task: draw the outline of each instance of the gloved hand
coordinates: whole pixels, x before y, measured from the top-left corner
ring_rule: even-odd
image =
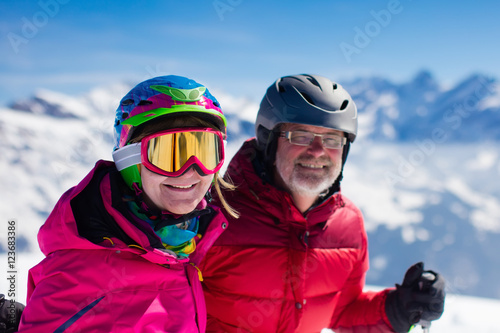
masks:
[[[25,306],[19,302],[12,303],[8,300],[5,300],[5,296],[2,294],[0,294],[0,333],[10,333],[17,332],[22,312]]]
[[[417,323],[422,320],[429,322],[440,318],[444,310],[445,290],[445,281],[440,275],[432,271],[424,271],[424,264],[420,262],[407,269],[402,285],[396,284],[396,290],[390,291],[387,296],[385,307],[387,316],[393,328],[397,332],[408,332],[412,325]]]

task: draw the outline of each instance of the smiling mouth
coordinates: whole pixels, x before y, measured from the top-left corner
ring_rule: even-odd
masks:
[[[187,189],[191,188],[195,186],[195,184],[191,184],[193,185],[184,186],[178,185],[165,185],[168,187],[179,189]]]
[[[322,169],[326,167],[323,165],[315,165],[311,164],[299,163],[299,166],[306,168],[317,169]]]

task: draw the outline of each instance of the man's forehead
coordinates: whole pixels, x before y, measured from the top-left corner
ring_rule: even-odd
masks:
[[[341,134],[344,132],[333,129],[325,127],[309,125],[292,123],[284,123],[281,127],[282,132],[283,131],[287,131],[302,130],[311,132],[319,134],[328,133],[337,134]]]

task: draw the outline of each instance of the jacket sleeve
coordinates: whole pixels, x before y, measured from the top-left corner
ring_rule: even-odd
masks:
[[[335,333],[387,333],[391,333],[395,332],[383,321],[380,321],[379,323],[371,325],[364,325],[349,327],[340,327],[335,329]]]
[[[384,290],[380,292],[375,292],[369,291],[359,294],[358,298],[344,308],[342,313],[338,315],[339,320],[337,322],[334,326],[336,333],[345,333],[349,332],[356,333],[387,333],[394,332],[391,327],[385,313],[385,301],[388,290]]]
[[[28,294],[26,307],[21,319],[20,327],[18,332],[22,333],[29,332],[55,332],[64,331],[65,327],[70,325],[77,319],[86,313],[101,301],[102,297],[97,296],[97,290],[82,290],[79,286],[78,274],[69,274],[62,269],[58,270],[53,269],[55,265],[49,264],[48,266],[46,261],[51,259],[46,257],[40,264],[30,269],[28,281]]]
[[[353,270],[348,279],[342,288],[340,297],[332,319],[331,326],[337,332],[373,333],[378,332],[393,332],[385,312],[385,301],[389,289],[376,292],[372,291],[363,291],[366,273],[369,265],[368,259],[367,240],[366,233],[363,232],[363,240],[358,263]],[[350,330],[345,330],[346,328],[350,328]],[[340,327],[344,330],[339,330]]]

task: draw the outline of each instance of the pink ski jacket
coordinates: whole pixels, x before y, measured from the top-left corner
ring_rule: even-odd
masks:
[[[211,213],[200,218],[200,231],[204,234],[197,243],[197,249],[186,259],[179,259],[161,250],[161,242],[151,229],[140,225],[131,218],[118,188],[121,179],[112,162],[99,161],[94,169],[75,187],[67,191],[61,198],[38,234],[39,247],[47,257],[29,272],[27,305],[22,316],[19,332],[205,332],[206,320],[206,309],[200,280],[201,276],[197,266],[215,240],[227,226],[227,221],[218,208],[207,206]]]
[[[229,227],[210,250],[200,266],[204,276],[204,286],[208,315],[208,332],[320,332],[324,328],[335,328],[335,332],[392,332],[385,313],[385,302],[387,290],[379,292],[363,292],[368,262],[367,238],[361,213],[357,207],[339,192],[329,195],[320,203],[303,214],[296,208],[291,197],[287,192],[279,190],[262,179],[254,167],[257,153],[254,148],[253,141],[247,141],[233,158],[226,173],[237,187],[237,191],[225,193],[225,198],[241,215],[237,221],[230,222]]]

